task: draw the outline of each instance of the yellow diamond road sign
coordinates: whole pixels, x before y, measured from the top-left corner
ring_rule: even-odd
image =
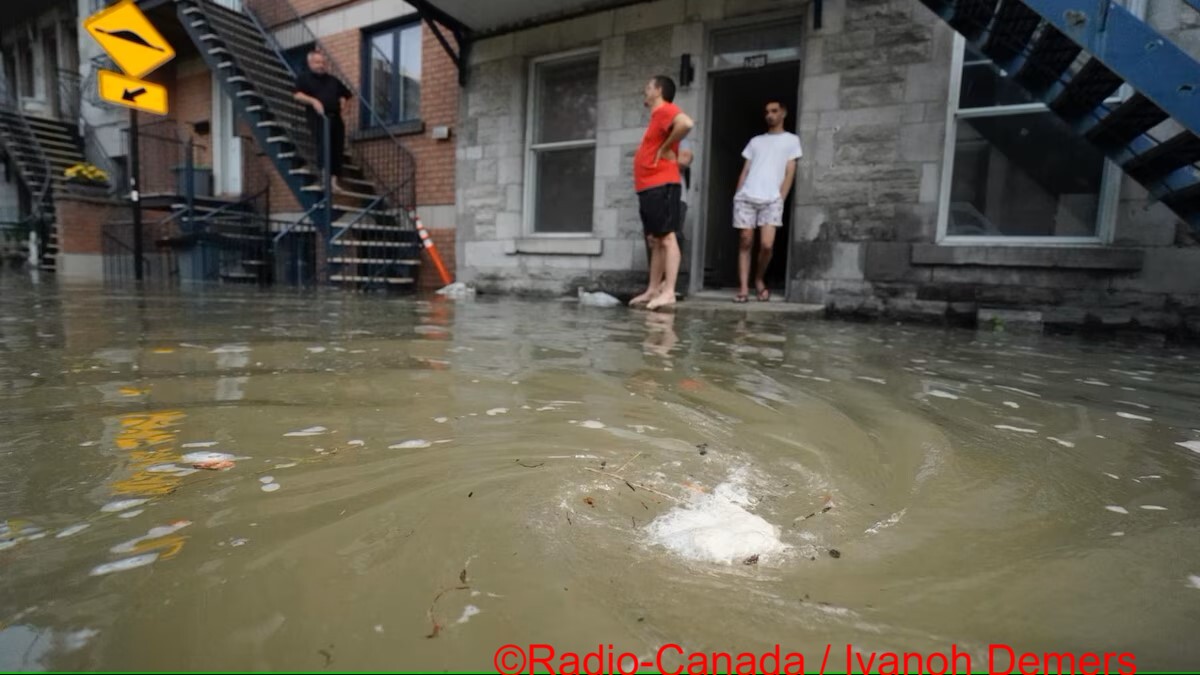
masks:
[[[131,77],[138,78],[143,77],[175,57],[175,52],[171,46],[154,27],[133,0],[123,1],[84,20],[84,27],[102,46],[121,69]]]
[[[159,115],[166,115],[168,111],[168,100],[166,88],[160,85],[140,80],[109,71],[100,70],[98,74],[99,94],[103,100],[116,104]]]

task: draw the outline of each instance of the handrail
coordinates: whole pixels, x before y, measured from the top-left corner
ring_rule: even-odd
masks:
[[[20,132],[29,139],[37,161],[43,169],[43,178],[40,186],[36,187],[36,195],[32,202],[31,220],[44,221],[47,214],[45,213],[52,182],[52,175],[50,165],[38,141],[21,110],[20,101],[16,91],[11,88],[3,69],[0,69],[0,108],[5,109],[12,113],[20,127]],[[35,187],[27,184],[27,188],[31,193],[35,192]],[[14,155],[10,148],[9,157]]]
[[[415,158],[388,126],[386,121],[353,83],[330,52],[311,30],[300,14],[288,0],[269,0],[269,6],[265,8],[262,3],[268,0],[245,0],[244,5],[246,12],[268,39],[272,48],[279,56],[291,75],[296,76],[296,71],[283,56],[283,50],[272,30],[284,25],[299,30],[303,38],[299,44],[312,44],[324,54],[331,73],[344,83],[351,92],[362,110],[366,112],[373,126],[372,132],[380,134],[378,140],[388,140],[396,149],[402,161],[401,175],[386,181],[377,168],[365,159],[362,152],[353,152],[360,167],[373,184],[395,204],[404,210],[415,206]],[[278,15],[282,14],[282,20],[270,23],[263,21],[262,15],[269,12]],[[384,56],[368,41],[368,48]],[[358,150],[351,145],[348,149]]]

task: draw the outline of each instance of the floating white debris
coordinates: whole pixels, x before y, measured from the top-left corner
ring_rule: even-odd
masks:
[[[1188,583],[1190,587],[1196,589],[1200,589],[1200,575],[1189,575],[1188,579]]]
[[[1175,443],[1179,446],[1197,453],[1200,453],[1200,441],[1186,441]]]
[[[1038,432],[1036,430],[1017,427],[1009,425],[993,425],[996,429],[1016,432],[1021,433],[1031,434],[1035,434]]]
[[[865,534],[871,535],[876,534],[883,529],[890,527],[898,523],[906,513],[906,509],[902,509],[900,512],[894,513],[886,519],[878,522],[866,530],[865,529]]]
[[[389,449],[397,449],[401,450],[414,449],[422,449],[431,447],[433,445],[430,441],[422,439],[414,439],[395,444],[389,446]]]
[[[1069,441],[1059,439],[1055,437],[1048,437],[1047,441],[1049,440],[1061,446],[1068,448],[1074,448],[1076,443]]]
[[[347,445],[356,447],[365,445],[364,441],[355,439],[357,440],[351,440],[347,442]]]
[[[112,513],[123,511],[148,503],[149,499],[127,499],[110,502],[101,507],[101,512]]]
[[[455,282],[438,290],[437,294],[452,298],[463,298],[472,296],[476,293],[474,287],[462,282]]]
[[[1035,398],[1041,398],[1041,395],[1037,393],[1013,387],[1000,385],[996,385],[996,388],[1021,394]]]
[[[1149,422],[1154,420],[1151,418],[1121,411],[1116,413],[1118,417],[1126,419],[1134,420],[1139,421],[1145,421]]]
[[[487,410],[486,413],[489,416],[495,416],[505,414],[509,412],[507,408],[495,408]]]
[[[1008,407],[1015,409],[1019,409],[1020,405],[1018,403],[1011,401],[1004,401],[1003,404]]]
[[[857,379],[870,382],[882,385],[886,385],[887,381],[881,378],[872,377],[864,376],[859,376],[855,379]]]
[[[1122,531],[1115,531],[1111,533],[1110,532],[1110,536],[1117,537],[1121,537],[1125,535],[1126,534]]]
[[[210,353],[215,354],[226,354],[247,353],[251,351],[250,346],[240,345],[225,345],[212,350]],[[195,347],[195,345],[181,344],[181,346],[188,347]]]
[[[1164,511],[1169,510],[1165,507],[1154,505],[1143,505],[1139,507],[1144,510],[1153,511]]]
[[[605,428],[605,424],[601,422],[592,420],[587,420],[580,423],[580,426],[590,429],[601,429]]]
[[[789,548],[781,541],[779,529],[759,516],[746,510],[751,503],[748,493],[742,485],[744,472],[738,471],[727,481],[717,486],[711,494],[696,495],[688,505],[675,507],[647,525],[645,531],[651,543],[661,545],[677,555],[696,561],[729,564],[738,563],[753,555],[768,557],[785,551]]]
[[[450,418],[444,417],[437,417],[432,420],[439,424],[444,424],[448,422]]]
[[[307,350],[311,353],[317,354],[325,352],[326,348],[322,346],[318,346],[314,347],[308,347]]]
[[[248,543],[249,540],[245,538],[234,538],[229,542],[232,547],[239,547]]]
[[[292,468],[299,465],[295,462],[287,463],[277,464],[272,468],[277,469],[283,469]]]
[[[100,565],[93,568],[90,573],[91,576],[100,576],[116,572],[125,571],[148,565],[156,561],[160,553],[152,552],[113,562]]]
[[[1116,403],[1126,405],[1143,409],[1150,410],[1151,406],[1139,403],[1128,401],[1118,400],[1114,402]]]
[[[97,441],[87,441],[79,444],[79,447],[91,447],[97,445]]]
[[[56,538],[61,539],[69,537],[79,533],[89,528],[91,524],[85,523],[80,523],[68,527],[56,534]]]
[[[932,390],[928,392],[931,397],[941,398],[953,400],[958,400],[959,396],[951,393],[939,390]]]
[[[182,457],[182,461],[189,464],[206,463],[212,463],[226,461],[233,461],[237,459],[235,456],[227,453],[211,452],[195,452],[186,454]]]
[[[1105,472],[1103,474],[1110,478],[1115,480],[1119,480],[1119,476],[1111,473]]]
[[[1092,386],[1109,387],[1110,385],[1102,381],[1097,380],[1093,379],[1089,379],[1085,380],[1078,380],[1084,384]]]
[[[280,484],[276,483],[269,483],[261,486],[261,490],[268,493],[276,491],[280,489]]]
[[[267,475],[268,476],[263,476],[259,478],[259,482],[263,484],[267,484],[271,483],[275,480],[273,476]]]
[[[1105,509],[1115,513],[1122,514],[1129,514],[1128,510],[1120,506],[1110,505],[1105,507]]]
[[[536,409],[537,412],[555,411],[560,409],[553,406],[544,406]]]
[[[184,449],[205,448],[216,446],[219,443],[216,441],[205,441],[203,442],[191,442],[182,444],[180,447]]]
[[[477,607],[473,605],[467,605],[464,609],[462,614],[456,623],[459,624],[464,624],[468,622],[470,618],[481,613],[481,610]]]
[[[115,546],[110,549],[111,552],[116,554],[131,553],[136,551],[138,546],[142,542],[167,536],[191,525],[191,521],[183,520],[179,520],[166,525],[154,527],[148,530],[147,534]]]
[[[118,517],[124,519],[131,519],[140,515],[144,513],[144,509],[136,509],[134,510],[126,511],[119,514],[118,513]]]
[[[375,632],[380,634],[384,633],[384,629],[383,625],[378,624],[373,627],[374,631]]]
[[[615,307],[621,304],[620,300],[609,294],[602,292],[585,292],[581,286],[578,290],[578,299],[580,304],[585,306],[604,307]]]
[[[325,433],[329,430],[322,426],[314,426],[302,430],[290,432],[284,434],[285,437],[304,437],[320,435]]]
[[[1163,478],[1159,475],[1147,475],[1143,476],[1139,476],[1140,479],[1159,479]]]

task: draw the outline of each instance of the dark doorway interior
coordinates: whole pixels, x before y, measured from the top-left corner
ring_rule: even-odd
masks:
[[[786,130],[795,133],[798,111],[800,64],[795,62],[753,70],[742,70],[715,75],[712,82],[711,137],[705,151],[711,153],[708,163],[706,237],[703,285],[707,288],[733,288],[737,286],[738,232],[732,227],[732,204],[738,179],[744,162],[741,153],[751,138],[765,131],[764,111],[765,103],[772,99],[780,100],[788,106],[789,112],[785,125]],[[783,226],[777,232],[773,258],[765,278],[768,288],[779,291],[785,288],[792,213],[790,193],[785,205]],[[753,256],[757,257],[757,239]]]

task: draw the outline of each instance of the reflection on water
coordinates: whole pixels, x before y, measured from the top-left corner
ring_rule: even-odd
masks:
[[[1190,667],[1200,654],[1200,447],[1198,351],[1150,343],[1095,343],[901,326],[712,318],[481,298],[461,301],[220,293],[177,296],[29,287],[14,277],[0,277],[0,566],[0,669],[480,669],[501,644],[539,642],[583,651],[604,643],[647,656],[668,641],[696,650],[766,650],[777,642],[817,660],[827,642],[865,650],[966,648],[981,657],[993,641],[1035,651],[1133,651],[1142,670]]]

